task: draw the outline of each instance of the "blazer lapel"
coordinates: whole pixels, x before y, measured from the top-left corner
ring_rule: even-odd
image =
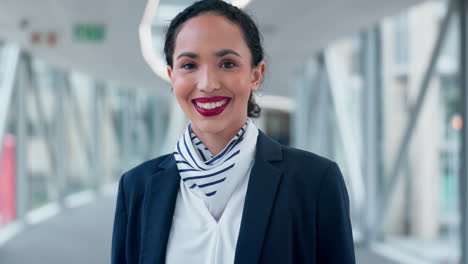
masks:
[[[140,263],[164,263],[165,259],[166,249],[178,192],[180,182],[180,178],[174,157],[171,155],[159,164],[161,169],[152,175],[146,190],[142,227],[142,246],[140,258]]]
[[[251,173],[247,190],[239,234],[235,254],[235,264],[258,263],[260,259],[260,255],[269,220],[270,215],[274,202],[279,183],[282,175],[281,170],[273,166],[270,162],[282,160],[281,146],[267,137],[260,130],[259,132],[255,161]]]

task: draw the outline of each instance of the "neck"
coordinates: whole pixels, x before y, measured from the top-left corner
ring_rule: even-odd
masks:
[[[220,153],[226,146],[230,141],[243,126],[245,123],[244,121],[241,125],[233,129],[224,129],[218,132],[211,133],[207,131],[202,131],[192,126],[192,130],[214,156]]]

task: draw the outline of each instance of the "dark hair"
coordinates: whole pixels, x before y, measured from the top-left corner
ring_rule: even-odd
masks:
[[[176,38],[183,24],[190,19],[205,13],[213,13],[224,17],[239,26],[243,33],[244,38],[251,53],[252,57],[252,67],[256,67],[264,58],[261,35],[255,23],[249,15],[240,9],[230,4],[220,0],[202,0],[194,3],[178,14],[171,22],[167,30],[165,40],[164,51],[167,65],[173,68],[173,56]],[[261,110],[258,104],[256,103],[252,93],[251,93],[248,101],[247,112],[249,117],[259,117]]]

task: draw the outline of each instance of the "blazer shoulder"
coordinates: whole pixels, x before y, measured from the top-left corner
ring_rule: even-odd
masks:
[[[150,177],[152,175],[158,171],[160,167],[160,164],[170,157],[173,154],[166,154],[144,162],[130,169],[123,174],[121,180],[126,189],[131,190],[139,190],[143,189]]]
[[[298,188],[306,188],[310,192],[318,194],[319,193],[321,184],[328,174],[339,166],[334,161],[311,152],[286,146],[282,146],[283,158],[283,169],[287,181],[291,183]]]
[[[282,145],[283,157],[284,161],[291,167],[297,167],[303,169],[307,171],[324,171],[332,165],[336,163],[329,159],[314,153],[307,151],[295,148]]]

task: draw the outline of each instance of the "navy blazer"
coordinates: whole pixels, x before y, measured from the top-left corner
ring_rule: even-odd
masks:
[[[235,254],[235,264],[263,263],[268,264],[298,264],[302,263],[341,264],[355,263],[353,240],[349,212],[349,200],[343,177],[336,163],[311,153],[281,145],[260,132],[258,137],[255,158],[248,185]],[[180,181],[180,177],[173,154],[168,154],[146,162],[128,171],[120,178],[112,239],[112,264],[161,264],[165,262],[165,254]]]

